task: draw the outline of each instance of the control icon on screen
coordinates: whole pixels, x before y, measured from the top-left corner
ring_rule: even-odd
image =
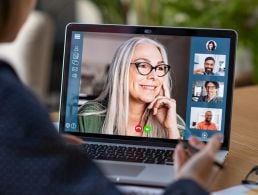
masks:
[[[78,60],[79,58],[79,53],[77,52],[73,52],[72,55],[73,55],[73,59]]]
[[[142,126],[138,124],[138,125],[135,126],[135,131],[138,132],[142,132]]]
[[[152,127],[149,125],[145,125],[144,128],[144,132],[146,133],[150,133],[152,131]]]
[[[202,132],[202,137],[203,139],[207,139],[208,137],[208,136],[207,132]]]
[[[75,129],[77,125],[75,124],[77,123],[72,123],[71,126],[72,129]]]
[[[74,34],[74,39],[80,39],[81,38],[80,34]]]
[[[66,128],[70,128],[70,123],[66,123],[65,126]]]

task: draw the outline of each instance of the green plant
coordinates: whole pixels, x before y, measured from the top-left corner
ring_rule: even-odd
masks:
[[[100,10],[102,14],[102,18],[104,23],[124,24],[126,23],[126,20],[128,8],[127,4],[122,1],[118,0],[91,0]]]
[[[100,9],[103,14],[104,23],[127,23],[128,16],[129,11],[133,11],[136,14],[137,24],[152,25],[177,26],[184,27],[218,28],[228,28],[236,30],[238,33],[238,40],[239,46],[250,48],[253,54],[253,59],[252,59],[254,67],[253,80],[258,84],[258,54],[258,29],[258,0],[182,0],[113,0],[109,1],[105,0],[92,0]]]

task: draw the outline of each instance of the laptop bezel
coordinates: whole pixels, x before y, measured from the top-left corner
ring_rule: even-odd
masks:
[[[71,43],[71,36],[73,31],[90,32],[116,33],[137,34],[144,34],[148,35],[152,34],[161,35],[182,36],[211,37],[230,38],[230,56],[229,63],[228,67],[230,67],[228,73],[227,92],[225,114],[224,141],[221,149],[228,150],[230,142],[231,122],[232,115],[233,95],[234,82],[235,62],[236,50],[237,34],[234,30],[228,29],[221,29],[187,28],[151,26],[130,26],[126,25],[90,24],[73,23],[69,23],[66,27],[63,64],[61,92],[60,99],[59,122],[59,133],[67,133],[85,138],[88,140],[95,141],[115,143],[121,143],[139,145],[145,145],[167,147],[173,147],[177,144],[178,140],[165,139],[157,138],[139,137],[123,136],[114,135],[94,134],[88,133],[88,134],[76,132],[65,132],[64,130],[66,107],[67,93],[68,83],[68,79]]]

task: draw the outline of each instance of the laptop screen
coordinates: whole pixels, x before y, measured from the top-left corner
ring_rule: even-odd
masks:
[[[67,27],[65,48],[60,115],[60,131],[83,136],[135,140],[145,140],[167,142],[180,139],[188,139],[193,134],[205,142],[215,133],[224,133],[224,142],[228,145],[232,102],[232,97],[236,35],[234,31],[228,30],[200,29],[187,29],[163,27],[130,26],[70,24]]]

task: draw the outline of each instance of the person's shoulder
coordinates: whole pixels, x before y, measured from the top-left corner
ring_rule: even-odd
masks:
[[[103,102],[104,101],[89,100],[83,105],[79,108],[78,113],[78,128],[80,132],[95,133],[100,133],[102,129],[103,124],[105,119],[106,113],[106,105],[105,101]]]
[[[198,102],[202,102],[206,101],[206,96],[201,96],[198,98]]]
[[[220,102],[224,101],[223,100],[223,98],[221,97],[216,97],[216,100]]]
[[[181,116],[177,114],[177,125],[181,133],[182,132],[183,132],[184,129],[185,131],[185,126],[186,126],[185,122]]]
[[[211,101],[214,103],[221,103],[223,100],[223,98],[221,97],[216,97]]]
[[[203,75],[214,76],[216,76],[216,73],[212,72],[209,73],[205,72],[204,71]]]
[[[211,125],[213,129],[217,130],[218,128],[216,124],[217,123],[211,122]]]
[[[206,121],[201,121],[197,124],[204,124],[205,122]]]
[[[206,121],[202,121],[198,123],[197,124],[197,128],[199,129],[203,128],[203,126],[205,122]]]
[[[2,69],[6,69],[14,71],[14,70],[11,66],[7,61],[4,61],[0,59],[0,68]]]
[[[5,79],[9,78],[8,79],[12,78],[13,80],[13,78],[17,80],[17,79],[19,80],[18,76],[14,69],[13,68],[8,62],[1,60],[0,61],[0,71],[1,79]]]
[[[32,92],[23,84],[16,72],[14,68],[7,62],[0,60],[0,84],[1,82],[0,89],[1,95],[5,94],[5,99],[7,94],[10,99],[11,95],[13,98],[15,94],[17,98],[18,97],[15,102],[19,102],[26,101],[26,102],[31,98],[25,98],[29,96],[31,97],[32,96],[27,94]],[[15,100],[15,99],[16,98],[12,99]]]
[[[179,130],[180,136],[183,137],[184,137],[184,136],[186,132],[185,133],[186,128],[186,124],[183,118],[178,114],[177,115],[177,126]]]
[[[81,113],[88,112],[88,113],[101,111],[106,110],[107,104],[107,102],[103,100],[104,101],[91,100],[87,100],[89,101],[85,101],[87,102],[85,103],[79,108],[78,113]]]

